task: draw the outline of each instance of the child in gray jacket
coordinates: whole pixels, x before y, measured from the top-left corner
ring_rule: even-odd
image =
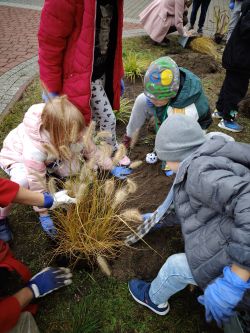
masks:
[[[157,134],[155,145],[156,151],[159,158],[166,161],[172,170],[177,173],[172,191],[172,197],[177,219],[181,225],[185,246],[185,253],[175,254],[168,258],[155,279],[150,283],[136,279],[129,281],[129,289],[132,296],[137,302],[149,308],[160,316],[169,313],[169,298],[189,284],[198,285],[205,293],[197,299],[205,308],[207,321],[215,320],[219,326],[233,316],[235,307],[239,305],[245,295],[245,300],[249,299],[250,293],[250,224],[249,220],[250,202],[250,145],[229,141],[223,137],[215,135],[207,139],[200,127],[191,117],[183,115],[173,115],[164,121]]]

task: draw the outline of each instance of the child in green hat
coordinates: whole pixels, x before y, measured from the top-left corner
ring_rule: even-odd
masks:
[[[203,130],[205,130],[211,125],[212,121],[208,100],[204,93],[200,79],[190,71],[177,65],[173,59],[167,56],[154,60],[150,65],[144,77],[144,92],[137,97],[134,104],[124,138],[124,144],[129,149],[131,139],[137,130],[142,127],[146,120],[153,116],[155,117],[156,133],[163,121],[171,114],[179,113],[188,115],[197,120]],[[155,152],[147,155],[146,160],[149,163],[154,163],[158,160]],[[166,174],[169,175],[172,173],[167,170]]]

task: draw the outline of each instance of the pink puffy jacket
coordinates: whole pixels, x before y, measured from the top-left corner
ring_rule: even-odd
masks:
[[[3,143],[3,147],[0,153],[0,162],[2,169],[13,168],[15,163],[21,163],[25,165],[27,172],[27,178],[30,190],[45,192],[44,184],[46,180],[46,172],[48,166],[56,161],[56,157],[48,154],[43,147],[44,143],[50,143],[49,133],[42,128],[41,115],[45,105],[45,103],[32,105],[27,112],[26,112],[22,123],[20,124],[8,134]],[[61,161],[59,165],[52,170],[62,177],[67,176],[73,173],[79,172],[79,151],[74,153],[71,162]],[[99,166],[106,170],[111,170],[113,166],[111,159],[106,159],[103,161],[100,157],[100,152],[94,144],[89,152],[84,151],[84,155],[88,158],[94,158]]]
[[[167,34],[171,26],[175,26],[179,34],[183,35],[184,32],[183,27],[183,15],[185,10],[188,10],[185,6],[185,0],[154,0],[139,14],[140,20],[144,28],[147,33],[153,40],[157,42],[161,42]]]
[[[91,95],[91,80],[92,74],[95,37],[96,0],[46,0],[41,15],[40,27],[38,32],[39,48],[39,56],[40,76],[41,80],[45,85],[49,92],[56,92],[60,94],[66,94],[71,102],[81,111],[85,119],[87,125],[91,119],[90,99]],[[122,37],[123,15],[123,0],[117,0],[118,11],[117,38],[116,49],[112,50],[114,58],[113,67],[113,74],[111,72],[107,81],[114,83],[106,88],[111,91],[106,91],[114,110],[119,110],[120,106],[120,81],[123,75],[122,56]]]

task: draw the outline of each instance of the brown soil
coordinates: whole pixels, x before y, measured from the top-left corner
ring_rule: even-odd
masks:
[[[242,114],[248,118],[250,118],[250,91],[249,91],[245,98],[239,103],[239,114]]]

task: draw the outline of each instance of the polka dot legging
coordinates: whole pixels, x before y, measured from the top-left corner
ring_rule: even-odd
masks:
[[[92,117],[93,119],[99,127],[101,131],[107,131],[111,132],[112,136],[105,141],[113,147],[113,151],[117,150],[118,144],[116,138],[116,118],[111,105],[104,89],[105,82],[105,78],[103,75],[101,78],[96,80],[92,82],[91,87],[91,101]]]

